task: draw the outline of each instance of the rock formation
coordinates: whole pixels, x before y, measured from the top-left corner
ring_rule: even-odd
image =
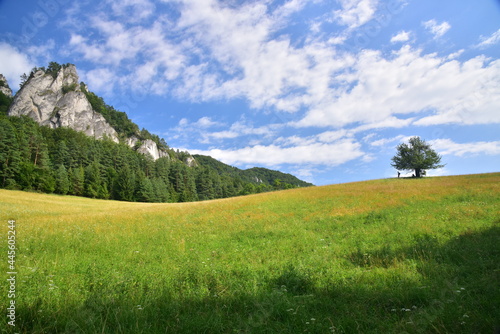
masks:
[[[23,86],[20,91],[16,94],[13,102],[8,112],[9,116],[18,116],[25,115],[29,116],[42,125],[48,126],[52,128],[62,127],[70,127],[77,131],[83,132],[87,135],[100,139],[107,137],[116,142],[119,142],[117,132],[106,121],[102,115],[94,111],[91,106],[85,95],[80,88],[78,76],[74,65],[69,65],[61,68],[55,77],[39,69]]]
[[[0,75],[0,92],[1,92],[7,96],[10,97],[12,96],[12,91],[8,84],[7,80],[1,73]]]
[[[189,156],[185,158],[183,162],[189,167],[194,167],[198,165],[196,161],[193,156]]]
[[[149,139],[142,141],[138,138],[134,136],[127,138],[126,143],[128,146],[137,150],[137,152],[150,155],[154,160],[164,157],[170,158],[169,154],[166,151],[159,149],[157,144],[153,141]]]

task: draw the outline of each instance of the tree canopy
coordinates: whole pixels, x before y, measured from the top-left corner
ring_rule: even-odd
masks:
[[[445,167],[441,164],[441,156],[431,148],[432,147],[419,137],[413,137],[409,139],[409,143],[402,143],[397,146],[397,154],[392,159],[392,165],[395,169],[408,171],[415,170],[415,177],[421,177],[425,170]]]
[[[169,157],[163,157],[155,161],[150,157],[134,150],[123,143],[116,144],[110,140],[98,140],[69,128],[63,127],[54,129],[39,125],[28,116],[16,117],[0,114],[0,188],[14,189],[83,196],[94,198],[150,202],[182,202],[222,198],[287,188],[288,183],[279,181],[278,186],[252,180],[242,174],[224,172],[214,167],[215,160],[210,158],[200,158],[200,163],[193,167],[189,167],[183,162],[188,153],[168,149]],[[283,177],[287,174],[279,173]]]

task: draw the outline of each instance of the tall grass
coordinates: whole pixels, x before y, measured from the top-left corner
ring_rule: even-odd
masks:
[[[418,333],[491,333],[499,326],[500,302],[500,214],[500,173],[418,179],[393,179],[300,189],[205,202],[174,204],[147,204],[118,202],[0,190],[0,205],[2,222],[2,254],[6,254],[7,219],[17,219],[17,332],[22,333]],[[3,306],[8,304],[7,287],[1,286],[0,297]],[[7,272],[7,258],[1,261],[3,272]]]

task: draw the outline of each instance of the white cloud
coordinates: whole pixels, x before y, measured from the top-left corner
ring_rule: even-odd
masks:
[[[488,155],[500,155],[500,141],[486,142],[477,142],[461,143],[457,143],[449,139],[437,139],[437,140],[428,141],[436,151],[443,155],[452,155],[461,157],[464,156],[471,156],[483,154]]]
[[[371,142],[370,145],[373,146],[379,147],[388,145],[389,144],[398,143],[407,141],[409,137],[401,135],[391,138],[385,138],[377,140]]]
[[[114,81],[105,83],[97,77],[93,79],[99,87],[111,89],[116,84],[139,91],[160,94],[172,94],[177,98],[197,102],[242,98],[248,101],[250,107],[261,110],[278,112],[305,112],[303,119],[290,125],[300,126],[341,127],[357,123],[357,132],[378,128],[449,123],[476,124],[498,122],[500,62],[477,57],[464,62],[457,61],[461,51],[442,57],[406,46],[388,56],[381,51],[365,50],[357,54],[339,50],[337,43],[343,43],[349,34],[348,30],[375,18],[378,0],[340,0],[341,9],[335,12],[337,20],[350,27],[334,36],[307,36],[300,44],[293,41],[290,35],[283,32],[293,14],[303,9],[308,2],[304,0],[290,0],[275,8],[268,0],[251,1],[236,5],[214,0],[203,1],[187,0],[166,1],[170,7],[174,5],[179,14],[168,17],[159,16],[155,21],[139,25],[134,22],[119,21],[111,15],[100,14],[93,17],[88,27],[100,43],[92,41],[84,31],[74,32],[70,42],[73,50],[99,67],[106,66]],[[111,11],[114,15],[122,15],[144,1],[146,5],[144,17],[148,17],[149,2],[145,0],[127,0],[124,10],[119,8],[119,2],[113,0]],[[437,36],[442,36],[450,27],[449,23],[430,20],[422,24]],[[235,129],[229,128],[223,131],[207,133],[204,140],[241,137]],[[409,31],[401,31],[392,37],[391,42],[405,42],[412,38]],[[315,29],[319,28],[326,18],[322,16]]]
[[[496,123],[500,122],[500,114],[497,110],[500,106],[500,61],[489,61],[481,56],[462,62],[439,57],[435,54],[423,55],[421,50],[413,50],[408,44],[389,57],[384,57],[380,51],[366,50],[359,54],[349,73],[335,76],[339,83],[338,89],[329,89],[322,95],[316,95],[305,117],[293,125],[306,127],[313,126],[328,126],[341,127],[355,123],[361,123],[365,130],[371,127],[388,127],[407,126],[412,122],[415,115],[432,111],[432,115],[413,121],[418,125],[426,125],[448,123],[475,124]],[[394,115],[412,115],[412,118],[400,119]]]
[[[49,39],[42,44],[37,46],[35,45],[29,46],[27,49],[27,54],[31,55],[35,58],[36,57],[38,63],[42,62],[47,64],[52,61],[53,61],[53,51],[55,48],[55,42],[53,39]]]
[[[275,135],[278,128],[282,127],[281,125],[271,124],[259,127],[255,127],[243,120],[233,123],[228,130],[226,130],[215,132],[205,132],[201,135],[206,139],[205,142],[209,142],[213,139],[219,140],[228,139],[233,139],[238,137],[249,136],[257,136],[260,138],[269,138]]]
[[[110,0],[106,1],[111,5],[112,10],[114,14],[119,16],[127,20],[127,22],[139,22],[143,20],[151,17],[154,12],[155,8],[154,4],[147,0]]]
[[[20,82],[20,76],[24,73],[29,74],[31,70],[34,66],[32,62],[27,55],[21,52],[9,44],[0,42],[0,71],[7,79],[9,85],[13,90],[17,90],[19,86]]]
[[[99,68],[86,72],[81,72],[80,74],[82,77],[84,82],[86,82],[89,87],[90,91],[98,91],[108,93],[112,90],[114,84],[115,78],[114,80],[114,75],[109,69],[105,68]]]
[[[466,50],[462,49],[450,54],[445,58],[448,60],[452,60],[457,58],[461,56],[465,51]]]
[[[207,128],[215,126],[222,124],[221,123],[213,121],[212,120],[210,117],[206,117],[206,116],[199,119],[198,120],[198,121],[193,124],[196,126],[202,128]]]
[[[186,59],[182,50],[186,42],[177,43],[169,39],[167,28],[160,19],[149,25],[128,25],[114,21],[102,15],[90,19],[88,28],[92,29],[100,38],[91,39],[77,32],[72,33],[69,43],[69,47],[73,53],[79,54],[86,60],[91,62],[100,67],[105,66],[115,78],[120,77],[120,80],[113,80],[112,85],[108,88],[113,90],[113,85],[122,85],[129,89],[144,92],[150,92],[163,95],[168,87],[168,82],[177,79],[182,70],[186,68]],[[129,65],[134,62],[134,66]]]
[[[409,40],[410,38],[410,33],[406,31],[401,31],[396,35],[391,38],[391,43],[401,42],[405,42]]]
[[[261,145],[236,149],[223,150],[219,149],[205,150],[190,150],[191,153],[196,154],[208,155],[213,157],[228,164],[236,165],[247,164],[267,166],[275,166],[283,164],[303,164],[324,165],[333,167],[361,157],[365,154],[361,151],[360,144],[348,139],[347,139],[328,144],[315,142],[289,147],[282,147],[274,144],[265,146]]]
[[[229,126],[222,122],[215,121],[210,117],[205,116],[199,119],[195,122],[191,122],[185,118],[180,120],[177,127],[172,128],[167,134],[171,135],[175,133],[177,139],[182,137],[188,142],[192,142],[196,139],[199,143],[206,144],[210,144],[214,142],[221,143],[221,141],[243,137],[248,137],[254,145],[260,144],[263,139],[269,140],[276,136],[278,130],[284,127],[282,124],[269,124],[262,126],[255,126],[244,117]],[[226,128],[222,130],[218,130],[222,127]],[[215,132],[213,128],[217,129]]]
[[[334,16],[338,22],[349,27],[351,29],[356,28],[364,24],[372,19],[376,11],[378,3],[378,0],[339,0],[343,9],[334,11]]]
[[[253,108],[262,108],[268,106],[276,106],[280,109],[291,111],[297,110],[302,101],[282,98],[295,88],[306,86],[304,74],[310,64],[306,53],[291,46],[290,39],[285,36],[271,40],[271,34],[281,27],[283,21],[292,9],[301,8],[298,5],[279,8],[268,14],[268,7],[262,2],[251,2],[237,8],[224,6],[214,1],[199,2],[187,1],[178,24],[178,29],[184,29],[203,49],[203,56],[212,58],[211,66],[202,66],[198,72],[190,78],[186,78],[181,91],[192,100],[204,100],[212,98],[227,98],[246,97]],[[219,74],[213,77],[209,84],[200,79],[205,78],[210,70],[214,71],[214,64]]]
[[[481,48],[485,48],[499,43],[500,41],[500,29],[499,29],[490,36],[488,37],[481,36],[480,38],[481,42],[474,47]]]
[[[428,21],[422,22],[422,25],[433,34],[436,39],[441,37],[452,27],[449,23],[445,21],[439,24],[438,24],[436,20],[433,19]]]

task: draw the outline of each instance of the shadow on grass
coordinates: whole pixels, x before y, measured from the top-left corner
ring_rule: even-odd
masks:
[[[353,264],[356,275],[346,276],[342,273],[319,286],[316,277],[322,276],[312,268],[306,269],[291,264],[278,271],[274,277],[262,281],[259,289],[253,293],[230,292],[223,287],[219,277],[198,277],[198,283],[209,292],[202,296],[191,295],[179,296],[178,292],[155,292],[144,288],[145,305],[134,305],[128,299],[126,290],[119,294],[102,289],[91,292],[85,302],[77,306],[70,305],[47,312],[38,313],[45,302],[44,310],[50,309],[50,301],[40,299],[36,305],[19,307],[16,332],[21,333],[297,333],[301,332],[316,333],[492,333],[499,328],[500,294],[498,287],[500,280],[500,227],[496,226],[481,232],[464,234],[441,246],[431,235],[415,235],[413,246],[403,249],[383,248],[369,254],[354,251],[347,259]],[[417,268],[420,280],[410,279],[396,272],[398,263],[413,264]]]

